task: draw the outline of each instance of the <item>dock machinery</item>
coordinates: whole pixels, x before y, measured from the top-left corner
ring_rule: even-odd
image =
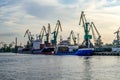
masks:
[[[84,29],[84,34],[85,32],[84,38],[84,42],[83,40],[82,45],[84,45],[89,48],[90,47],[92,47],[93,46],[90,40],[91,38],[92,40],[92,35],[89,34],[90,25],[88,21],[87,23],[87,20],[85,16],[84,11],[82,11],[81,14],[79,24],[80,26],[81,24]]]
[[[45,26],[43,26],[39,35],[39,39],[41,43],[43,40],[43,38],[46,34],[46,30]]]
[[[58,36],[59,30],[62,31],[62,29],[61,25],[60,20],[57,20],[57,22],[54,30],[52,34],[53,34],[53,40],[51,40],[52,44],[54,44],[56,47],[57,42],[57,38]]]
[[[69,43],[71,43],[71,38],[73,41],[75,46],[76,44],[77,46],[76,39],[78,38],[76,38],[74,33],[73,30],[70,32],[70,34],[68,38]]]
[[[46,38],[45,44],[48,44],[50,40],[50,36],[51,32],[50,23],[48,23],[48,28],[46,32],[46,36],[45,34]]]
[[[33,36],[29,30],[30,29],[27,29],[24,35],[25,38],[27,34],[28,38],[28,39],[27,43],[26,48],[30,48],[32,45],[32,41],[34,40]]]
[[[116,36],[113,42],[113,45],[117,47],[118,46],[120,45],[120,26],[117,31],[113,33],[117,35]]]
[[[94,44],[95,47],[102,47],[103,43],[101,39],[101,36],[96,27],[94,23],[92,22],[91,21],[90,28],[90,29],[92,33]]]

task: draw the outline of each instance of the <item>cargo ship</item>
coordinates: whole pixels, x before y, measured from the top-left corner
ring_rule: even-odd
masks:
[[[94,50],[91,48],[83,48],[79,49],[78,46],[68,45],[58,45],[56,48],[55,55],[71,55],[84,56],[92,56]]]
[[[53,47],[50,43],[44,44],[42,44],[38,41],[34,41],[33,44],[32,50],[32,54],[39,54],[52,55],[54,54],[54,45]]]
[[[33,50],[32,49],[32,54],[39,54],[50,55],[54,55],[54,47],[44,47],[43,49]]]
[[[77,45],[71,45],[66,41],[64,41],[60,43],[55,49],[55,55],[71,55],[84,56],[92,56],[93,52],[94,49],[90,48],[86,48],[82,47],[81,48]]]
[[[78,49],[78,46],[68,45],[58,45],[55,49],[55,55],[75,55],[75,53]]]

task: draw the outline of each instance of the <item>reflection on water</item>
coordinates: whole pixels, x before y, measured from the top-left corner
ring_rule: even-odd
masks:
[[[88,57],[74,56],[59,56],[41,55],[37,55],[23,54],[5,53],[1,53],[0,56],[0,80],[119,80],[120,78],[120,57],[118,56],[92,56]]]
[[[92,80],[91,76],[92,72],[90,71],[91,69],[90,60],[88,60],[92,57],[84,57],[84,64],[83,62],[84,68],[84,73],[85,77],[81,80]]]

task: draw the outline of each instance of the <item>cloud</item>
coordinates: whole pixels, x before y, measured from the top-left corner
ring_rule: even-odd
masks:
[[[119,6],[120,2],[119,0],[106,0],[107,4],[106,3],[104,7],[110,7]]]
[[[111,42],[112,42],[114,36],[113,33],[118,27],[120,24],[119,25],[120,17],[120,10],[119,12],[120,7],[120,5],[119,7],[120,1],[118,0],[0,0],[0,11],[1,9],[0,16],[0,28],[1,28],[0,32],[6,32],[6,34],[8,30],[8,33],[13,31],[21,35],[23,35],[26,29],[30,29],[33,34],[35,34],[39,33],[42,26],[45,25],[47,28],[47,23],[50,23],[53,31],[54,28],[56,23],[56,22],[58,19],[60,20],[63,28],[63,33],[62,31],[61,35],[65,35],[63,34],[67,35],[62,37],[66,38],[68,34],[66,33],[68,33],[72,30],[73,30],[77,33],[80,33],[81,37],[80,37],[82,40],[84,35],[83,28],[78,25],[81,10],[85,11],[86,16],[89,22],[93,21],[96,25],[103,38],[104,42],[108,42],[108,38],[110,43]],[[113,35],[110,37],[105,37],[108,35]],[[106,33],[107,30],[107,35]]]
[[[0,0],[0,7],[8,6],[13,4],[17,2],[16,0]]]
[[[22,37],[23,39],[22,35],[16,32],[3,32],[5,33],[0,33],[0,43],[2,41],[6,43],[7,44],[8,44],[14,41],[15,43],[15,39],[17,36],[18,42],[18,46],[20,43],[21,42],[25,44],[24,38],[23,40]]]
[[[32,2],[28,2],[24,7],[24,11],[28,14],[40,19],[41,20],[54,21],[58,19],[68,20],[69,17],[69,19],[73,16],[69,16],[72,15],[69,13],[73,12],[77,12],[75,10],[75,7],[65,7],[67,6],[59,7],[63,5],[57,4],[59,5],[47,5],[43,4],[45,5],[35,2],[30,3]]]
[[[9,33],[5,32],[7,33],[0,33],[0,37],[10,37],[15,36],[19,36],[19,34],[18,33],[8,32]]]
[[[37,17],[41,19],[50,19],[48,18],[53,17],[53,14],[55,16],[57,10],[55,6],[48,6],[37,4],[39,3],[32,2],[32,5],[30,5],[31,3],[28,4],[24,7],[26,12],[28,13],[26,14],[29,14],[33,16]]]
[[[59,2],[66,5],[73,4],[78,2],[78,0],[58,0]]]

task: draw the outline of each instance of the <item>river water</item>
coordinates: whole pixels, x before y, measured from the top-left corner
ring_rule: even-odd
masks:
[[[24,54],[6,53],[0,53],[0,80],[120,80],[120,57],[118,56],[92,56],[88,57],[80,56],[62,56],[44,55],[40,55]]]

